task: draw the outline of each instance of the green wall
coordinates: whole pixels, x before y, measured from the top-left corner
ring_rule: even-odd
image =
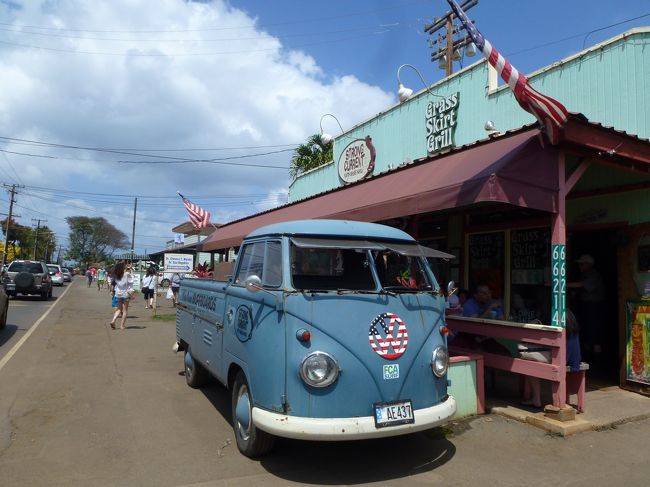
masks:
[[[530,82],[538,90],[561,101],[570,112],[581,112],[590,120],[650,139],[650,91],[646,86],[650,77],[650,27],[630,31],[529,75]],[[432,93],[446,97],[458,91],[459,97],[455,146],[473,143],[488,136],[483,127],[487,120],[493,121],[496,128],[502,131],[513,129],[535,122],[534,117],[520,108],[507,85],[496,86],[493,73],[491,82],[487,63],[482,60],[429,87]],[[334,141],[334,161],[338,161],[339,154],[351,140],[371,136],[376,152],[375,175],[426,156],[426,109],[428,102],[440,100],[423,89],[406,102],[390,107],[373,118],[359,124]],[[311,171],[297,178],[290,187],[289,201],[293,202],[340,186],[336,164],[332,163]]]

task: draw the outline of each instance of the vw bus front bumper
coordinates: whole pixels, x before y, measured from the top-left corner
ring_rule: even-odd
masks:
[[[334,441],[356,440],[386,437],[401,435],[429,429],[446,423],[456,411],[456,402],[453,396],[448,396],[445,401],[434,406],[414,411],[415,423],[379,428],[375,427],[375,420],[373,416],[346,418],[310,418],[285,415],[254,407],[252,412],[254,425],[266,432],[281,437],[305,440]]]

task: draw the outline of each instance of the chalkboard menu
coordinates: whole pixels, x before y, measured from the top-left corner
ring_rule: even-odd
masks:
[[[544,284],[546,275],[550,268],[550,228],[533,228],[535,229],[515,230],[511,231],[511,247],[510,251],[511,259],[511,274],[512,284],[528,284],[537,285]]]
[[[469,278],[469,286],[473,288],[477,285],[484,284],[489,286],[494,298],[499,298],[503,296],[504,276],[504,232],[493,232],[495,233],[474,234],[469,236],[468,248],[469,250],[469,260],[468,264]]]

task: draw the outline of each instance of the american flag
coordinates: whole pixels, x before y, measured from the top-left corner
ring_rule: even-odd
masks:
[[[369,329],[369,341],[372,348],[375,352],[385,359],[392,360],[399,358],[405,352],[408,342],[408,333],[405,325],[401,319],[396,315],[392,313],[382,313],[374,318]],[[382,338],[377,326],[380,326],[386,338]],[[394,353],[389,353],[389,347],[392,347]],[[386,319],[390,321],[386,326]],[[397,330],[395,330],[395,324],[397,324]],[[397,331],[396,335],[392,334]]]
[[[210,217],[210,212],[203,209],[186,198],[179,192],[179,196],[182,198],[184,206],[188,213],[190,221],[195,228],[202,228],[206,227],[209,223]]]
[[[543,128],[552,144],[557,144],[559,140],[559,132],[566,122],[569,115],[565,107],[557,101],[540,93],[530,86],[526,77],[515,69],[481,34],[459,6],[455,0],[447,0],[456,15],[460,20],[474,43],[488,61],[497,71],[501,77],[511,88],[517,101],[523,109],[535,116]]]

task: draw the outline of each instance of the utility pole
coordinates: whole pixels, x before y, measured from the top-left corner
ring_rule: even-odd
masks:
[[[32,222],[37,221],[37,225],[36,229],[34,245],[33,250],[33,256],[32,260],[36,260],[36,249],[38,240],[38,236],[41,222],[47,223],[47,220],[37,219],[33,219],[32,217]]]
[[[48,238],[46,245],[44,259],[46,263],[50,261],[50,259],[48,259],[49,246],[51,242],[51,238]]]
[[[133,264],[134,255],[135,249],[135,232],[136,224],[137,202],[137,198],[136,196],[134,204],[133,221],[132,233],[131,250],[131,263]]]
[[[9,226],[12,218],[13,212],[13,206],[15,202],[16,185],[12,183],[10,193],[10,202],[8,215],[6,224],[5,235],[4,249],[2,257],[2,266],[6,265],[6,258],[8,250],[9,230]],[[10,185],[4,184],[5,187],[9,187]]]
[[[57,257],[56,263],[60,265],[61,263],[61,258],[62,246],[60,243],[59,247]]]
[[[431,55],[432,62],[439,61],[439,67],[444,69],[448,78],[453,72],[453,61],[461,59],[460,49],[465,47],[467,56],[473,56],[476,50],[469,47],[472,43],[468,35],[454,39],[454,37],[462,31],[462,26],[454,27],[454,22],[455,16],[450,9],[444,16],[435,19],[432,23],[425,26],[424,30],[427,34],[432,35],[443,27],[447,30],[445,35],[439,34],[436,40],[429,39],[429,47],[439,46],[435,52]],[[464,0],[460,5],[461,9],[466,11],[478,4],[479,0]]]

